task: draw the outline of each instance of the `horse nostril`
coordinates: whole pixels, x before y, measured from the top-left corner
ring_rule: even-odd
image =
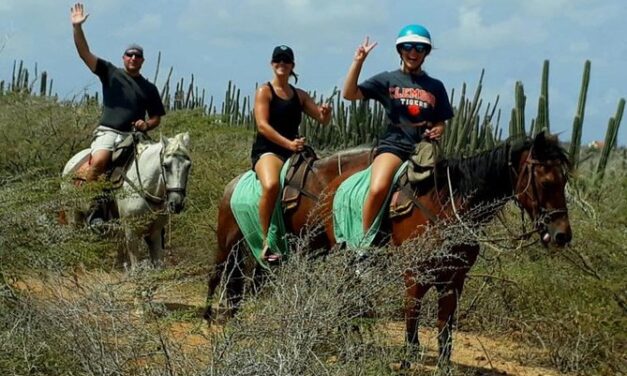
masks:
[[[570,242],[572,237],[571,236],[569,233],[561,232],[559,232],[555,234],[555,240],[558,245],[564,245]]]

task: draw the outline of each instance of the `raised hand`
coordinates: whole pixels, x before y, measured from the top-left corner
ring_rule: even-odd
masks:
[[[76,3],[71,9],[71,19],[72,25],[81,25],[85,22],[89,15],[84,12],[84,7],[82,3]]]
[[[328,124],[331,118],[332,110],[332,106],[328,103],[326,103],[319,106],[319,110],[321,118],[321,122],[326,125],[327,124]]]
[[[368,36],[366,36],[364,40],[358,47],[355,53],[355,55],[354,59],[358,61],[364,61],[367,56],[372,49],[377,45],[377,42],[373,42],[371,43]]]

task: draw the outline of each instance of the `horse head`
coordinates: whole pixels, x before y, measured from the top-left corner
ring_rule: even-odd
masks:
[[[172,213],[180,213],[184,207],[188,177],[190,170],[192,164],[188,148],[191,140],[187,132],[175,136],[174,138],[161,138],[162,149],[161,154],[161,165],[165,186],[166,195],[165,199],[166,209]]]
[[[561,247],[569,243],[572,238],[565,195],[565,189],[568,179],[570,164],[567,154],[560,146],[557,137],[541,132],[532,139],[526,141],[521,148],[513,148],[511,160],[514,173],[514,192],[516,201],[531,217],[535,223],[535,228],[538,232],[544,245],[555,244]]]

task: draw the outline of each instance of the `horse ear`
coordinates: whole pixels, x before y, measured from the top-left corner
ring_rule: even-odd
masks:
[[[183,144],[186,148],[189,148],[190,144],[190,137],[188,132],[184,132],[186,133],[181,134],[181,140]]]
[[[534,144],[534,149],[539,150],[543,150],[547,140],[546,137],[546,131],[542,131],[536,134],[533,144]]]
[[[543,130],[542,132],[538,133],[535,137],[533,144],[533,151],[534,157],[539,159],[543,159],[548,157],[547,153],[552,147],[559,145],[558,137],[547,132],[548,131]]]
[[[544,149],[545,151],[546,140],[545,136],[545,132],[544,130],[536,134],[533,140],[532,151],[532,156],[537,159],[542,159],[542,153]]]

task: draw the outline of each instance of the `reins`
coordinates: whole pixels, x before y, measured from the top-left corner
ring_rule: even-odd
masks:
[[[534,180],[534,167],[537,165],[551,165],[553,162],[542,162],[536,159],[532,158],[533,147],[531,147],[524,163],[524,170],[520,173],[515,169],[511,160],[512,151],[508,151],[508,163],[510,186],[512,190],[512,195],[504,199],[511,199],[515,202],[521,213],[521,218],[522,234],[516,235],[505,225],[504,221],[497,213],[496,215],[508,232],[515,237],[495,239],[480,238],[464,221],[461,217],[456,206],[454,193],[451,178],[450,167],[447,165],[447,178],[449,195],[453,212],[458,221],[479,241],[489,243],[493,243],[499,241],[521,241],[529,238],[532,234],[540,233],[544,230],[539,224],[548,225],[552,215],[562,213],[567,213],[567,209],[557,209],[549,212],[543,208],[538,208],[539,195]],[[534,228],[527,231],[525,228],[525,210],[520,200],[523,195],[529,197],[534,204],[535,213]],[[515,192],[517,184],[521,175],[525,170],[528,174],[527,181],[523,190],[517,193]],[[538,242],[539,238],[529,243],[515,247],[518,248],[527,247]]]

